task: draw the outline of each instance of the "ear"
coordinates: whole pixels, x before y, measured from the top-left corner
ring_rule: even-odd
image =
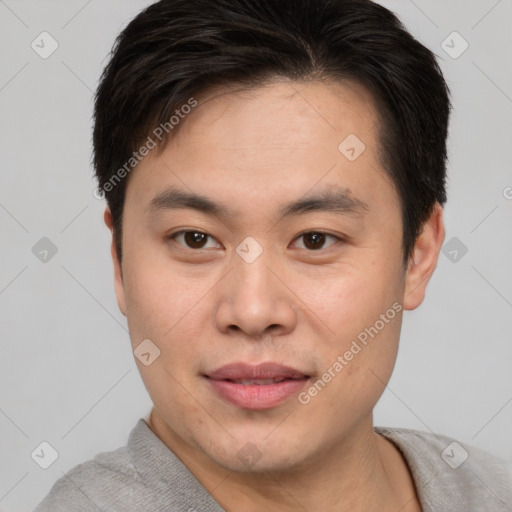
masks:
[[[438,203],[436,203],[432,213],[424,225],[421,233],[416,240],[413,253],[409,261],[406,273],[403,306],[405,310],[411,310],[415,309],[423,302],[427,285],[437,265],[438,258],[445,236],[445,232],[443,216],[443,207]]]
[[[114,283],[118,306],[121,312],[126,316],[126,305],[123,280],[121,262],[120,264],[114,239],[114,221],[108,205],[104,213],[104,222],[110,230],[112,235],[111,250],[114,272]]]

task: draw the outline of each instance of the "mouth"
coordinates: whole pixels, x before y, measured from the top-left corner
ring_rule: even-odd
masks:
[[[293,380],[288,378],[271,378],[267,379],[220,379],[225,381],[232,382],[236,384],[247,385],[268,385],[282,382],[286,380]]]
[[[254,410],[269,409],[279,406],[302,389],[312,376],[297,369],[275,363],[266,362],[255,366],[244,363],[237,363],[226,365],[214,371],[204,375],[215,393],[223,399],[240,408]]]

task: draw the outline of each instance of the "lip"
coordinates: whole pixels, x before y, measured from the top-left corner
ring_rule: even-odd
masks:
[[[270,409],[278,406],[297,393],[304,387],[310,376],[298,369],[271,362],[267,362],[257,365],[251,365],[244,363],[236,363],[223,366],[205,375],[209,383],[217,394],[229,402],[240,408],[255,410]],[[277,380],[281,382],[255,384],[243,384],[235,381],[262,381],[271,379]]]

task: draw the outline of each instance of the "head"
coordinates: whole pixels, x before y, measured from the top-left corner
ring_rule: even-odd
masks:
[[[445,200],[446,139],[449,110],[448,91],[433,54],[408,34],[392,12],[368,0],[332,0],[276,2],[247,0],[177,0],[157,2],[144,10],[119,35],[97,91],[95,106],[94,163],[100,188],[108,203],[104,219],[111,230],[116,292],[121,311],[127,316],[133,349],[147,339],[161,352],[148,366],[136,361],[160,419],[170,433],[222,466],[241,471],[247,469],[238,453],[245,446],[258,446],[260,469],[291,467],[319,455],[368,420],[392,372],[397,352],[403,310],[416,308],[422,301],[444,237],[442,210]],[[251,400],[230,388],[238,370],[224,365],[243,363],[262,378],[276,369],[253,369],[266,362],[291,367],[289,394],[276,390],[276,403],[255,393]]]

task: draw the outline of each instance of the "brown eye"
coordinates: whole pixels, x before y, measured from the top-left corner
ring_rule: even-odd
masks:
[[[188,230],[190,231],[181,231],[174,234],[169,237],[172,239],[176,239],[180,245],[193,249],[203,249],[206,245],[209,238],[213,238],[205,233],[198,231]]]
[[[304,233],[297,238],[297,240],[304,240],[303,244],[306,249],[314,251],[324,249],[324,244],[326,243],[326,239],[329,238],[334,239],[335,243],[339,238],[333,235],[325,233],[311,231],[313,232]],[[330,244],[329,246],[334,244]]]

